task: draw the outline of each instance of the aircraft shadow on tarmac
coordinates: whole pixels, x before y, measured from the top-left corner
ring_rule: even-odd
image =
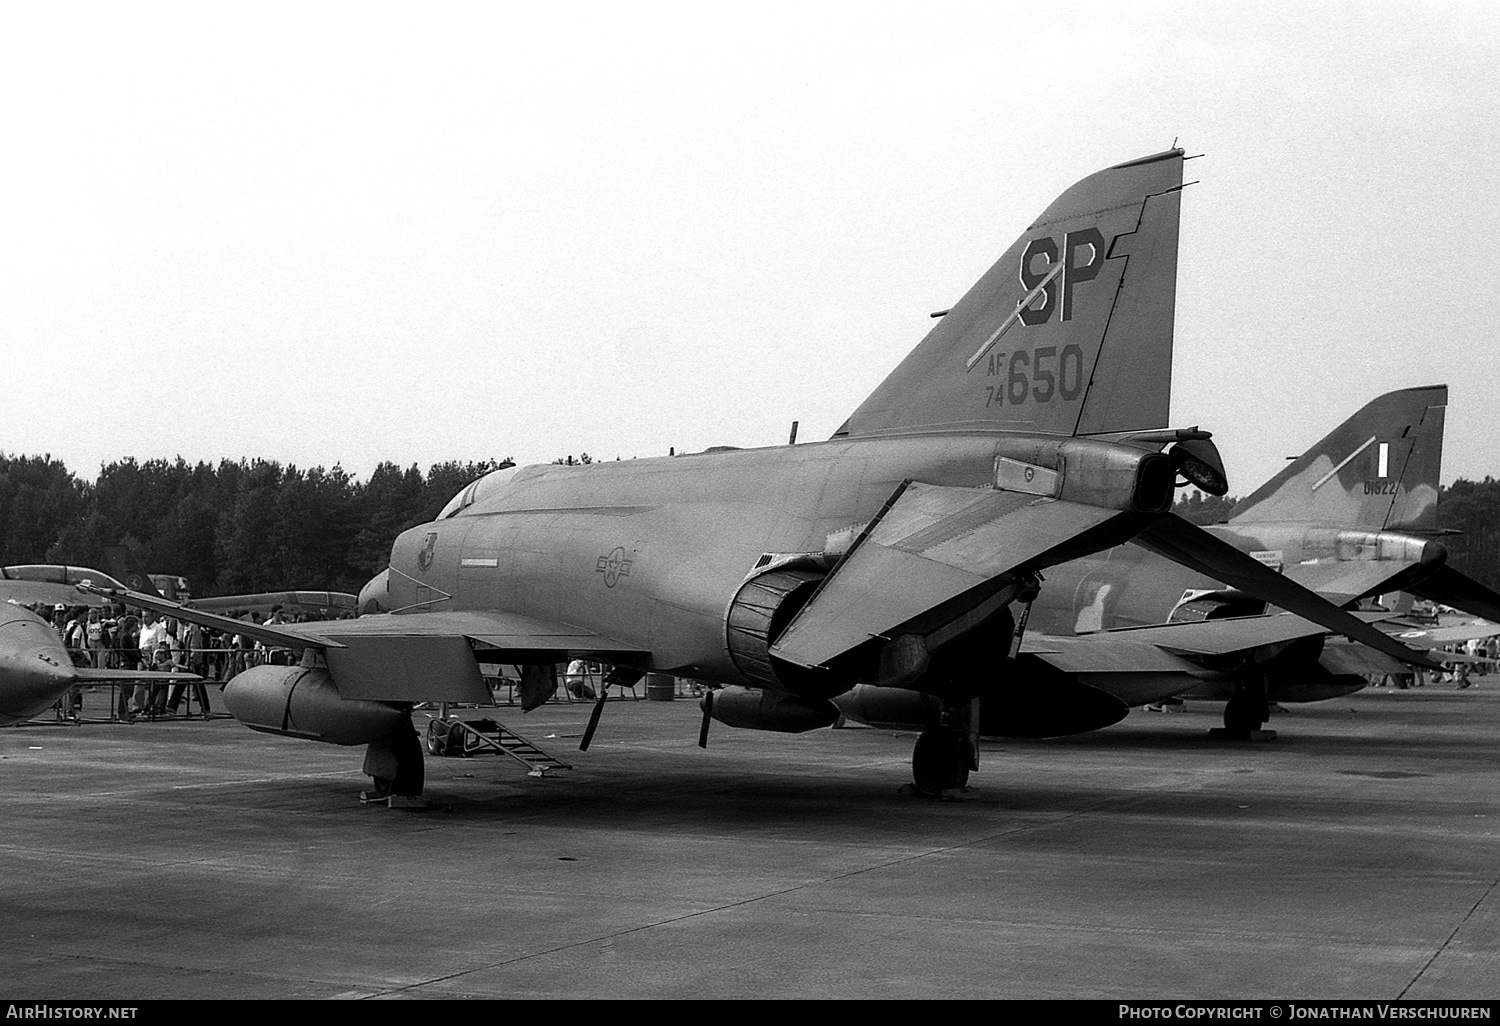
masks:
[[[378,831],[535,826],[641,834],[706,832],[764,838],[781,831],[800,836],[839,836],[861,843],[899,843],[954,830],[984,836],[1085,814],[1187,824],[1244,818],[1247,800],[1262,809],[1271,801],[1279,818],[1319,820],[1408,815],[1414,798],[1402,786],[1422,786],[1428,760],[1488,759],[1478,741],[1346,737],[1337,752],[1313,736],[1294,748],[1242,743],[1222,747],[1182,731],[1153,730],[1054,742],[986,742],[985,775],[954,800],[938,800],[904,793],[900,744],[892,748],[888,766],[846,763],[825,765],[819,754],[748,766],[735,760],[707,766],[691,754],[632,767],[639,754],[627,751],[552,779],[535,780],[489,760],[447,760],[429,764],[428,808],[411,811],[357,806],[353,779],[324,776],[258,784],[265,803],[361,823]],[[1092,752],[1112,762],[1114,753],[1195,751],[1220,750],[1223,758],[1195,769],[1155,760],[1125,777],[1073,765],[1074,757]],[[1291,772],[1317,781],[1303,793],[1287,783]]]

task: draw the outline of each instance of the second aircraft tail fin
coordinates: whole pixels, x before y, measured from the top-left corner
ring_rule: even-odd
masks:
[[[108,572],[120,581],[130,590],[158,597],[176,597],[174,596],[162,596],[149,574],[139,569],[137,557],[128,545],[120,544],[104,545],[104,551]]]
[[[1373,530],[1427,531],[1435,529],[1447,390],[1445,384],[1393,391],[1371,401],[1235,507],[1228,518],[1231,523],[1296,522]]]

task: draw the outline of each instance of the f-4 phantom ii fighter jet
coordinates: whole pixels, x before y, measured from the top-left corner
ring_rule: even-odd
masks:
[[[1010,607],[1033,596],[1044,568],[1131,539],[1400,658],[1424,663],[1419,655],[1169,512],[1178,474],[1222,495],[1222,464],[1205,431],[1167,429],[1183,151],[1175,149],[1096,172],[1056,199],[827,442],[578,466],[534,466],[497,470],[461,491],[435,521],[402,533],[367,598],[389,613],[266,631],[128,594],[121,599],[303,650],[300,666],[260,666],[233,679],[224,695],[229,710],[255,729],[341,744],[369,744],[366,765],[380,792],[421,793],[421,752],[408,712],[420,701],[489,702],[480,663],[520,664],[523,708],[533,708],[553,693],[556,662],[577,657],[611,663],[615,682],[632,681],[650,669],[726,686],[708,712],[730,725],[792,732],[830,725],[839,714],[831,699],[864,681],[931,694],[939,712],[917,742],[912,771],[920,789],[961,787],[977,764],[977,698],[1013,673],[1018,621]]]

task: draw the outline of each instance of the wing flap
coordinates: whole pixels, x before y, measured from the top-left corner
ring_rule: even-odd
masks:
[[[594,657],[609,661],[645,655],[649,650],[610,639],[577,626],[495,611],[444,611],[422,613],[384,614],[318,624],[329,639],[339,643],[324,654],[341,697],[382,701],[443,701],[489,703],[491,694],[483,681],[475,651],[476,644],[501,661],[555,662],[574,657]]]
[[[471,647],[463,636],[385,636],[350,637],[342,648],[329,648],[324,655],[341,699],[383,701],[444,701],[488,704],[492,700]]]

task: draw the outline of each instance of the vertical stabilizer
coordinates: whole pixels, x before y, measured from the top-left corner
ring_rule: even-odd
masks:
[[[124,583],[128,589],[157,597],[164,597],[156,587],[150,575],[139,568],[139,563],[133,551],[126,545],[115,544],[103,546],[108,573]]]
[[[1295,522],[1364,529],[1422,531],[1435,529],[1447,386],[1435,385],[1390,392],[1369,403],[1230,511],[1230,523]]]
[[[854,413],[836,435],[853,437],[927,431],[986,430],[1074,435],[1162,428],[1168,418],[1183,151],[1175,149],[1103,170],[1079,182],[1057,198]]]

